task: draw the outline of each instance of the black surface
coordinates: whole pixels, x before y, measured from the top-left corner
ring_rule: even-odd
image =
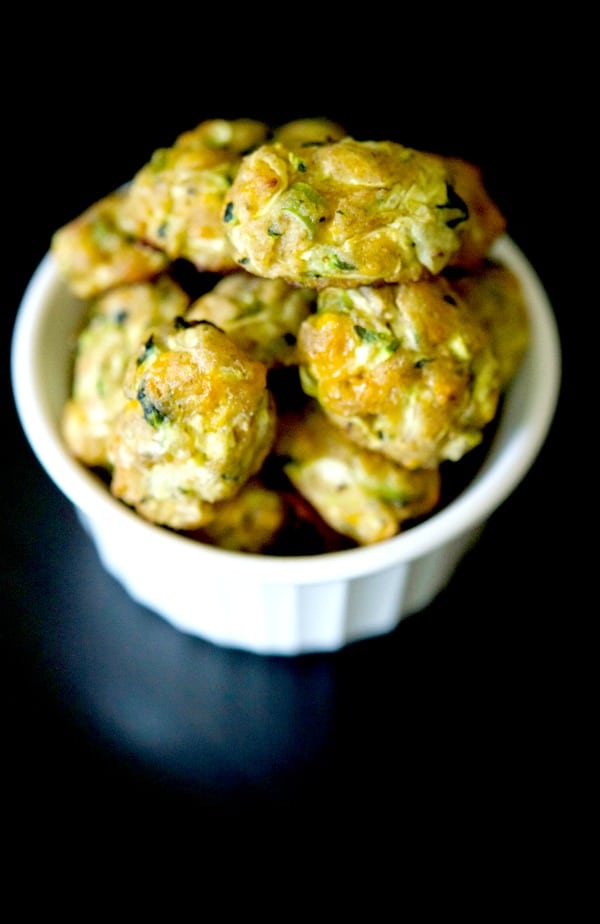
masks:
[[[9,206],[3,274],[3,506],[1,524],[2,677],[4,714],[3,789],[18,819],[15,829],[74,829],[91,838],[100,827],[179,821],[192,829],[280,821],[292,833],[305,828],[329,832],[364,821],[407,833],[410,825],[435,839],[460,829],[473,846],[511,832],[515,850],[552,838],[572,795],[556,771],[556,758],[570,743],[569,700],[578,618],[590,606],[576,555],[585,543],[578,533],[583,488],[564,465],[571,462],[572,428],[581,415],[579,304],[573,304],[575,282],[565,268],[577,222],[565,189],[564,139],[582,133],[551,55],[536,62],[513,44],[509,56],[482,55],[478,67],[443,67],[434,88],[424,89],[416,63],[408,75],[363,64],[329,81],[285,81],[283,103],[271,104],[266,61],[255,80],[249,59],[231,89],[194,86],[189,69],[175,81],[158,68],[134,72],[123,66],[93,68],[82,53],[21,93],[4,126]],[[286,659],[235,652],[182,634],[131,601],[103,571],[72,510],[38,466],[17,423],[8,378],[8,346],[18,303],[29,277],[48,248],[51,231],[131,176],[153,151],[204,118],[250,116],[276,124],[301,115],[326,115],[342,122],[357,137],[389,137],[411,146],[464,156],[482,165],[487,186],[507,216],[510,234],[534,264],[554,306],[563,342],[563,386],[555,426],[533,470],[495,516],[447,590],[425,611],[404,621],[390,636],[353,645],[337,654]]]

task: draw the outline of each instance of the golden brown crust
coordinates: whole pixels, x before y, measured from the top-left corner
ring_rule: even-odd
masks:
[[[332,420],[361,445],[383,454],[409,468],[436,468],[444,459],[458,459],[481,441],[483,428],[495,415],[500,392],[499,363],[492,349],[490,332],[445,280],[441,277],[410,284],[349,290],[329,288],[319,294],[317,313],[301,324],[298,345],[304,389],[318,401]]]
[[[452,284],[454,289],[469,305],[479,318],[484,327],[490,331],[493,348],[499,364],[499,371],[502,388],[506,387],[514,376],[521,362],[527,348],[530,334],[527,310],[523,291],[519,280],[509,268],[492,261],[487,261],[472,272],[458,275]]]
[[[122,190],[108,195],[88,208],[79,216],[55,232],[51,242],[51,251],[58,265],[59,271],[76,296],[87,299],[98,295],[117,285],[149,280],[167,267],[169,259],[163,251],[128,233],[123,224],[122,215],[126,192]]]
[[[188,325],[180,322],[154,329],[138,355],[132,358],[125,376],[124,389],[129,402],[116,421],[109,449],[110,460],[113,467],[112,491],[148,519],[179,529],[196,529],[213,518],[212,504],[234,497],[248,479],[258,472],[273,442],[276,423],[274,400],[266,385],[266,367],[246,356],[226,334],[207,321]]]
[[[169,276],[160,276],[155,281],[116,286],[90,302],[84,327],[78,335],[70,396],[64,408],[61,423],[63,436],[72,453],[88,465],[109,468],[107,449],[114,422],[126,402],[123,386],[125,371],[132,355],[137,352],[152,327],[184,313],[189,303],[189,297]]]
[[[390,141],[359,141],[347,136],[339,140],[298,150],[276,141],[262,146],[244,158],[227,197],[225,220],[227,235],[237,261],[248,271],[262,277],[287,279],[291,283],[320,289],[327,286],[348,287],[415,281],[436,274],[452,262],[481,260],[502,226],[502,217],[483,189],[478,171],[465,163],[421,152]]]
[[[377,542],[397,534],[405,521],[427,514],[438,502],[440,495],[440,477],[438,469],[410,471],[381,454],[361,447],[330,421],[316,402],[312,402],[300,413],[289,413],[281,420],[275,451],[286,459],[284,470],[297,490],[332,528],[360,544]]]
[[[133,179],[123,211],[123,222],[133,236],[161,250],[172,260],[184,257],[202,271],[225,272],[237,268],[226,239],[222,220],[225,197],[244,153],[266,139],[269,129],[264,123],[247,119],[232,120],[210,120],[200,123],[195,129],[182,133],[171,147],[157,149],[148,163],[141,168]]]
[[[301,151],[307,147],[329,143],[339,140],[348,134],[346,130],[338,123],[326,118],[305,118],[291,121],[278,126],[273,133],[273,140],[280,143],[289,148]]]
[[[460,246],[456,254],[451,257],[448,265],[473,269],[478,267],[487,255],[492,244],[506,229],[507,219],[485,189],[481,168],[462,159],[449,157],[444,159],[451,177],[452,186],[463,201],[468,204],[469,216],[463,227]]]

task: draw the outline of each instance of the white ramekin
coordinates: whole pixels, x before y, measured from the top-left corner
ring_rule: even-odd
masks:
[[[553,312],[537,274],[515,243],[506,234],[494,246],[493,255],[516,272],[524,288],[531,328],[531,344],[524,361],[503,402],[497,430],[481,469],[456,499],[421,523],[390,539],[366,547],[319,555],[276,557],[219,550],[151,524],[111,496],[105,484],[70,456],[60,436],[59,417],[70,387],[72,337],[84,305],[67,292],[50,253],[42,260],[23,296],[14,327],[11,356],[11,375],[16,408],[26,437],[45,472],[72,503],[95,544],[101,563],[135,599],[180,629],[218,644],[264,654],[294,655],[337,650],[350,642],[391,632],[402,617],[425,608],[449,581],[460,559],[477,538],[485,522],[518,485],[533,464],[547,436],[557,404],[561,367],[560,343]]]

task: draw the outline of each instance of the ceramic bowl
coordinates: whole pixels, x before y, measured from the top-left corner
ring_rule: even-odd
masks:
[[[501,405],[494,434],[480,468],[451,502],[396,537],[372,545],[319,555],[275,556],[225,551],[149,523],[112,496],[104,483],[70,456],[61,438],[58,421],[70,387],[72,338],[85,305],[68,293],[50,253],[42,260],[24,294],[12,334],[11,373],[15,404],[25,434],[43,469],[74,506],[82,524],[92,538],[103,567],[122,584],[133,599],[163,617],[180,630],[221,645],[268,655],[296,655],[337,650],[351,642],[391,632],[403,617],[424,609],[449,582],[460,560],[476,540],[483,526],[523,479],[534,462],[548,434],[557,404],[561,366],[560,343],[552,309],[537,273],[512,239],[505,235],[494,244],[493,255],[519,275],[524,290],[531,327],[531,345]]]

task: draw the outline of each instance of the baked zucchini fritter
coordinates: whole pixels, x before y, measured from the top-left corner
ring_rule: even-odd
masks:
[[[232,498],[249,478],[258,472],[273,442],[276,424],[274,400],[266,385],[266,366],[247,357],[226,334],[209,322],[186,322],[177,318],[174,323],[153,330],[138,355],[132,358],[125,375],[124,388],[128,402],[116,420],[108,454],[113,467],[111,491],[149,520],[178,529],[197,529],[214,518],[213,504]]]
[[[449,262],[459,262],[461,250],[470,263],[483,258],[492,239],[498,234],[503,219],[481,184],[479,171],[461,162],[418,151],[390,141],[359,141],[347,136],[331,143],[307,145],[301,149],[284,145],[281,141],[266,143],[244,157],[227,196],[224,218],[227,235],[237,262],[251,273],[268,278],[282,278],[291,283],[320,289],[327,286],[346,287],[415,281],[441,271]]]
[[[287,514],[285,502],[280,493],[263,485],[259,479],[255,477],[248,480],[234,497],[214,505],[214,516],[200,532],[198,539],[228,550],[258,553],[274,542],[278,534],[285,524]]]
[[[332,528],[362,545],[380,541],[396,534],[404,521],[426,514],[438,503],[440,495],[440,478],[438,469],[411,471],[380,454],[358,446],[327,418],[316,402],[311,402],[301,414],[286,414],[280,422],[275,452],[286,459],[283,469],[294,486]]]
[[[199,297],[189,308],[186,314],[186,320],[209,320],[225,331],[247,355],[262,362],[270,368],[277,365],[289,366],[296,363],[296,342],[300,324],[312,312],[316,299],[316,294],[313,289],[293,287],[282,280],[263,279],[244,272],[238,272],[222,278],[211,291]]]
[[[348,134],[340,124],[326,118],[305,118],[291,121],[278,126],[273,133],[273,141],[279,142],[288,148],[301,150],[306,147],[325,144],[339,140]]]
[[[489,330],[443,277],[413,283],[353,289],[328,288],[319,293],[317,312],[302,323],[298,341],[301,380],[305,392],[318,400],[327,415],[355,441],[411,469],[436,467],[445,459],[457,460],[481,441],[483,427],[494,417],[500,394],[500,371]]]
[[[127,194],[125,190],[119,190],[94,203],[79,216],[56,231],[51,239],[51,250],[62,276],[74,294],[85,299],[101,294],[113,286],[147,280],[166,268],[169,260],[165,253],[127,231],[122,222],[122,211]]]
[[[244,119],[229,121],[217,119],[203,121],[196,128],[179,135],[172,146],[159,148],[133,178],[122,213],[124,225],[132,236],[161,250],[172,260],[180,258],[188,259],[198,270],[224,272],[238,268],[225,236],[222,218],[225,197],[244,153],[266,140],[269,130],[265,124],[256,120]]]
[[[63,436],[72,453],[88,466],[109,468],[107,448],[114,421],[126,402],[123,386],[124,375],[130,358],[140,347],[153,326],[169,321],[184,313],[189,303],[189,297],[169,276],[162,275],[154,281],[117,286],[90,302],[85,325],[77,340],[70,396],[64,407],[61,424]]]
[[[478,271],[458,275],[452,282],[453,288],[478,316],[481,322],[490,332],[494,351],[498,360],[500,380],[502,388],[506,387],[514,376],[525,353],[529,340],[529,326],[524,296],[519,280],[509,268],[490,260]]]
[[[476,269],[486,257],[492,244],[506,229],[506,219],[496,204],[490,197],[484,185],[481,168],[471,163],[457,157],[447,157],[442,159],[450,174],[452,187],[458,195],[468,206],[469,216],[466,222],[460,228],[460,245],[458,251],[449,258],[448,265],[472,269]]]

